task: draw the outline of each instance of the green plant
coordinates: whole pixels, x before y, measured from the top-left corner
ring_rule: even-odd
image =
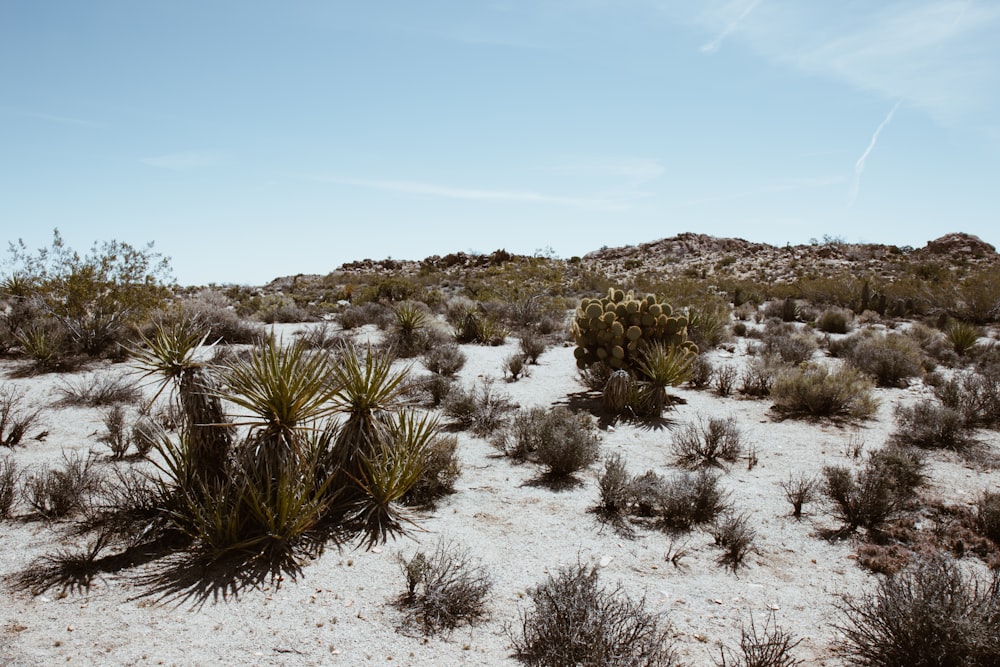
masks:
[[[960,356],[964,356],[975,348],[981,333],[979,329],[973,324],[962,321],[954,321],[944,330],[947,338],[954,352]]]
[[[5,456],[0,459],[0,519],[7,518],[11,515],[11,511],[17,498],[18,482],[20,476],[16,462],[10,456]]]
[[[395,320],[394,327],[388,340],[394,355],[400,358],[407,358],[415,356],[425,351],[429,340],[428,329],[430,322],[430,315],[426,306],[420,302],[405,301],[396,305],[393,311]]]
[[[703,355],[698,355],[692,364],[688,381],[689,385],[697,389],[703,389],[709,386],[714,376],[714,369],[710,360]]]
[[[710,417],[707,424],[699,417],[698,424],[688,423],[673,434],[672,449],[677,464],[688,469],[694,469],[706,467],[723,467],[723,461],[732,463],[738,458],[743,448],[743,440],[734,418]]]
[[[700,303],[692,304],[688,310],[688,336],[691,341],[700,350],[707,350],[717,347],[726,341],[728,337],[728,325],[731,319],[732,308],[728,304],[717,298],[703,299]]]
[[[697,347],[687,339],[688,317],[682,314],[674,315],[670,305],[662,302],[654,295],[637,298],[632,292],[626,293],[619,289],[610,289],[607,297],[599,299],[584,298],[577,309],[572,331],[577,346],[574,353],[579,369],[585,369],[602,361],[614,369],[637,370],[643,350],[656,343],[664,349],[682,349],[690,351],[692,358],[697,352]]]
[[[421,475],[403,497],[403,502],[408,505],[429,505],[441,496],[454,492],[454,485],[461,472],[461,467],[457,454],[458,440],[456,436],[438,436],[428,444],[424,454]]]
[[[632,494],[629,487],[630,478],[627,472],[624,459],[618,452],[607,458],[604,463],[604,470],[598,479],[600,501],[595,511],[599,514],[613,521],[621,522],[631,509],[631,500]]]
[[[418,551],[408,560],[400,556],[399,560],[406,582],[406,591],[396,602],[397,606],[415,615],[407,619],[408,623],[416,625],[426,634],[434,634],[443,630],[449,630],[466,623],[474,624],[486,616],[486,598],[492,587],[492,581],[487,570],[470,556],[468,552],[443,541],[439,541],[433,552]]]
[[[954,561],[942,556],[919,559],[909,568],[882,580],[873,591],[858,597],[846,597],[841,607],[842,621],[837,627],[843,636],[837,651],[853,664],[876,667],[894,667],[898,665],[925,667],[948,665],[975,667],[984,667],[1000,664],[1000,635],[996,630],[1000,612],[1000,575],[993,573],[992,581],[983,583],[965,575]]]
[[[216,380],[208,367],[197,359],[197,352],[206,340],[204,331],[199,323],[183,319],[157,323],[149,336],[140,333],[141,346],[131,351],[142,377],[160,376],[161,383],[150,405],[165,389],[170,388],[170,407],[183,415],[183,426],[188,455],[182,459],[192,467],[181,476],[185,480],[192,476],[200,484],[210,486],[219,482],[225,475],[234,434],[224,414]],[[146,429],[150,438],[141,437],[136,440],[140,450],[150,451],[158,433]]]
[[[640,379],[636,413],[656,417],[661,415],[668,402],[667,387],[675,387],[683,383],[690,377],[691,367],[697,354],[690,347],[678,346],[668,346],[661,342],[654,342],[643,349],[636,364],[636,369]]]
[[[12,385],[5,385],[0,388],[0,445],[12,448],[20,444],[28,429],[37,422],[40,415],[40,410],[29,410],[24,408],[25,394]]]
[[[10,247],[10,265],[14,267],[12,272],[24,286],[26,296],[39,310],[56,321],[71,343],[72,349],[92,356],[103,353],[123,340],[128,327],[139,323],[151,312],[162,304],[168,293],[167,284],[170,280],[169,261],[152,251],[152,243],[140,250],[116,240],[93,246],[89,254],[81,256],[66,245],[59,232],[55,230],[51,246],[31,254],[22,240]]]
[[[760,635],[755,625],[752,612],[750,616],[750,629],[742,625],[739,653],[720,646],[720,660],[716,662],[717,667],[794,667],[803,663],[793,657],[791,652],[802,640],[793,640],[793,636],[777,627],[774,610],[770,612]]]
[[[669,636],[670,628],[658,616],[646,611],[644,599],[634,601],[624,594],[620,584],[609,590],[600,586],[598,568],[579,565],[563,569],[529,592],[534,608],[522,615],[520,635],[511,636],[517,658],[524,664],[541,667],[552,665],[642,665],[650,667],[667,667],[678,664]]]
[[[878,402],[872,395],[872,381],[852,367],[843,367],[833,370],[822,364],[808,363],[793,369],[784,370],[775,380],[771,393],[775,409],[792,416],[835,417],[839,416],[857,419],[869,418],[876,412]]]

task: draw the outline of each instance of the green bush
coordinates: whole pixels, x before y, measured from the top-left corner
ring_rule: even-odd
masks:
[[[19,474],[18,468],[16,463],[10,456],[5,456],[0,459],[0,519],[8,518],[11,514],[11,512],[17,498]]]
[[[923,481],[921,461],[910,452],[901,448],[888,448],[871,456],[862,470],[855,474],[844,466],[827,466],[823,471],[825,479],[824,493],[834,503],[836,515],[850,531],[862,527],[871,530],[881,528],[885,522],[897,516],[906,508],[913,498],[915,490]]]
[[[845,308],[835,307],[831,307],[822,312],[816,321],[816,328],[821,331],[828,333],[841,334],[845,334],[849,332],[853,325],[853,312]]]
[[[81,256],[66,245],[57,229],[50,247],[41,249],[32,254],[22,241],[11,245],[9,264],[13,267],[7,281],[14,279],[23,287],[23,299],[32,304],[36,311],[57,324],[68,345],[60,354],[77,352],[92,356],[104,354],[126,341],[130,328],[143,322],[147,316],[162,304],[168,295],[168,285],[171,280],[168,260],[153,251],[151,243],[140,250],[118,240],[92,246],[89,254]]]
[[[573,413],[566,408],[560,407],[549,409],[538,407],[519,411],[512,419],[509,428],[498,431],[491,440],[493,446],[508,456],[521,460],[533,460],[547,468],[550,476],[558,478],[568,476],[588,466],[597,460],[599,453],[598,437],[591,419],[588,415]]]
[[[873,384],[865,375],[850,367],[843,367],[833,370],[822,364],[811,363],[781,372],[775,380],[771,393],[775,409],[791,416],[869,418],[875,413],[879,402],[872,396]]]

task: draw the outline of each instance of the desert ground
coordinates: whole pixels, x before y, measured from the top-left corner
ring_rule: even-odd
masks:
[[[88,586],[26,585],[21,575],[56,553],[82,549],[88,540],[73,534],[74,520],[44,521],[21,499],[0,526],[0,571],[4,584],[0,609],[0,663],[14,667],[63,664],[104,665],[486,665],[517,664],[511,641],[531,607],[530,590],[560,568],[581,564],[598,566],[602,585],[616,586],[667,620],[682,665],[716,665],[721,646],[735,648],[751,619],[759,626],[770,619],[798,641],[792,655],[806,665],[845,665],[832,649],[841,638],[843,596],[859,596],[874,589],[881,577],[858,564],[862,533],[826,537],[840,525],[822,494],[806,504],[801,519],[794,518],[781,484],[796,474],[820,478],[825,466],[842,465],[858,470],[868,454],[885,446],[896,427],[895,410],[935,396],[918,376],[899,388],[875,388],[878,410],[871,419],[789,419],[773,410],[772,401],[681,385],[669,391],[677,399],[657,424],[622,419],[599,427],[601,460],[619,453],[634,476],[650,469],[667,477],[681,472],[670,445],[679,428],[715,417],[733,417],[744,442],[740,456],[717,471],[734,510],[745,514],[756,533],[755,549],[735,571],[717,564],[719,551],[707,526],[676,534],[635,522],[628,536],[593,513],[599,501],[600,460],[575,475],[576,482],[558,490],[541,483],[541,467],[501,456],[487,439],[456,429],[461,470],[453,491],[430,508],[414,509],[408,533],[367,550],[357,543],[330,544],[296,573],[252,583],[205,581],[195,586],[161,587],[159,573],[174,563],[169,557],[99,574]],[[135,456],[115,461],[101,438],[104,428],[101,409],[59,405],[60,386],[105,373],[139,378],[130,362],[97,361],[77,373],[24,374],[21,359],[0,361],[3,385],[24,394],[26,404],[42,412],[19,446],[1,450],[28,476],[60,461],[67,452],[93,453],[106,476],[118,467],[156,468]],[[393,605],[406,588],[400,561],[443,542],[463,549],[487,571],[492,582],[484,620],[427,637],[406,620],[409,613]],[[456,381],[470,389],[488,377],[521,408],[567,406],[587,414],[597,399],[580,382],[572,345],[565,333],[546,349],[526,377],[507,382],[501,366],[519,347],[514,333],[501,346],[461,345],[467,360]],[[971,458],[946,449],[924,451],[926,478],[919,497],[973,510],[983,491],[1000,489],[1000,470],[991,460],[1000,456],[1000,432],[976,428],[979,456]],[[729,364],[741,372],[754,357],[748,350],[761,340],[743,336],[701,353],[715,365]],[[370,324],[348,332],[356,340],[378,342],[384,333]],[[988,565],[971,555],[960,560],[965,569],[985,577]],[[419,358],[396,361],[417,379],[427,374]],[[275,325],[276,336],[289,339],[311,323]],[[875,319],[859,326],[880,331],[909,325]],[[812,360],[834,367],[844,363],[817,348]],[[934,520],[917,508],[910,518],[917,524]],[[989,345],[997,333],[986,327],[980,345]],[[746,324],[751,333],[766,326],[751,319]],[[792,325],[821,339],[805,322]],[[148,400],[156,386],[141,385]]]

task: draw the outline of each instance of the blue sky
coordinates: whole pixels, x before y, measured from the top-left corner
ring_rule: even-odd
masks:
[[[164,2],[3,0],[0,7],[0,238],[45,246],[57,226],[71,246],[84,251],[94,240],[155,241],[182,284],[264,283],[279,275],[328,272],[346,260],[389,257],[415,259],[457,251],[530,253],[548,247],[561,257],[693,231],[784,245],[826,236],[917,246],[950,231],[966,231],[1000,246],[1000,2],[964,0],[849,1],[751,0],[684,2],[653,0],[270,2],[251,0],[172,0]]]

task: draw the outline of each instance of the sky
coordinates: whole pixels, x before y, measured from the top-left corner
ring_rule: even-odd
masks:
[[[153,241],[181,284],[263,284],[278,276],[330,272],[344,262],[368,258],[416,259],[453,252],[539,252],[565,257],[692,232],[783,245],[827,237],[919,247],[948,232],[967,232],[1000,246],[1000,0],[690,0],[405,0],[264,2],[260,0],[1,0],[0,22],[0,241],[46,247],[56,228],[77,251],[113,238],[139,247]]]

